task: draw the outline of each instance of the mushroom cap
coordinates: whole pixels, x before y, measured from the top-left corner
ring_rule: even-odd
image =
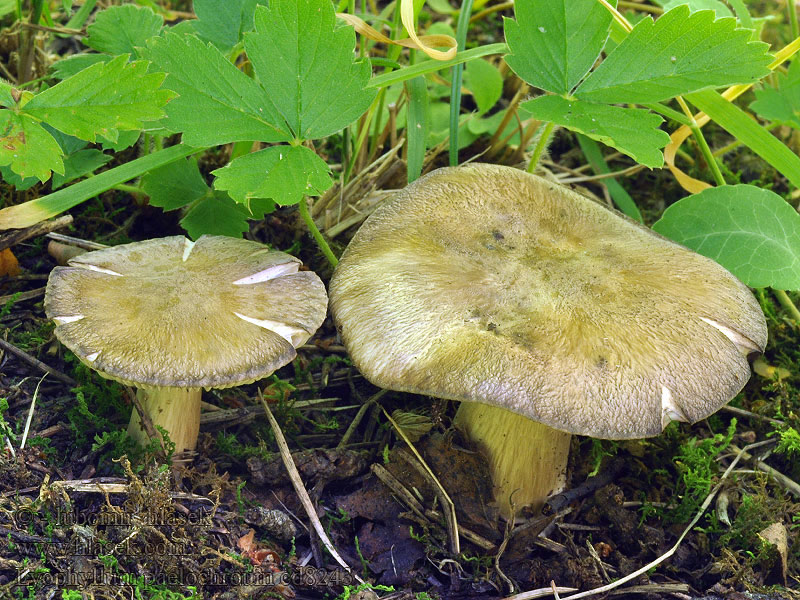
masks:
[[[47,283],[44,311],[56,322],[55,335],[85,363],[103,376],[140,387],[223,388],[259,380],[296,357],[295,349],[313,335],[325,319],[327,300],[324,285],[314,272],[298,271],[300,260],[256,242],[220,236],[203,236],[193,243],[182,235],[122,245],[85,254],[70,260],[68,266],[54,268]]]
[[[562,431],[611,439],[637,438],[659,434],[670,420],[697,421],[716,411],[742,389],[750,375],[747,354],[763,351],[767,338],[766,320],[750,290],[720,265],[564,187],[515,169],[485,163],[437,170],[414,182],[376,210],[362,225],[342,257],[328,288],[332,312],[354,363],[371,383],[390,389],[500,406]]]

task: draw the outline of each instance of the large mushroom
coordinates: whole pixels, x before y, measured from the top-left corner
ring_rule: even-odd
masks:
[[[766,321],[751,291],[723,267],[562,186],[512,168],[483,164],[437,170],[413,183],[375,211],[356,234],[341,259],[329,286],[331,309],[352,360],[369,381],[381,387],[461,401],[455,423],[484,448],[492,470],[496,501],[505,517],[526,505],[536,507],[564,485],[571,433],[610,439],[637,438],[656,435],[672,420],[695,422],[718,410],[743,388],[750,375],[748,355],[763,351],[767,338]]]
[[[138,387],[137,394],[153,425],[165,428],[177,452],[194,449],[198,435],[202,389],[230,387],[259,380],[294,359],[297,347],[310,338],[325,318],[327,300],[324,286],[314,272],[299,271],[300,260],[256,242],[220,236],[201,236],[196,242],[177,236],[122,245],[89,253],[70,259],[69,266],[53,268],[45,294],[45,313],[56,322],[55,335],[83,362],[105,377]],[[144,445],[149,439],[140,423],[138,411],[133,411],[127,433]]]

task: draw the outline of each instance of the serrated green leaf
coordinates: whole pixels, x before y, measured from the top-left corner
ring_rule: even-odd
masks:
[[[795,187],[800,187],[800,157],[774,136],[747,113],[734,104],[726,100],[717,92],[712,89],[687,95],[686,99],[757,154],[770,164],[790,181]]]
[[[137,130],[133,130],[129,131],[120,131],[116,141],[108,140],[99,135],[97,141],[101,144],[104,150],[112,150],[115,152],[119,152],[131,146],[137,142],[141,134],[141,132]]]
[[[269,8],[258,6],[255,15],[255,32],[244,35],[244,44],[256,75],[297,140],[322,138],[341,130],[364,113],[375,96],[376,91],[365,88],[372,72],[368,61],[354,58],[355,36],[353,28],[348,26],[337,26],[333,6],[329,0],[271,0]]]
[[[12,171],[24,178],[29,177],[35,177],[44,182],[50,177],[51,171],[64,172],[64,166],[62,160],[62,150],[54,138],[38,123],[30,117],[24,114],[18,114],[10,110],[0,110],[0,165],[9,165]]]
[[[296,204],[305,196],[316,196],[322,194],[332,185],[327,164],[310,149],[300,146],[274,146],[234,159],[227,166],[212,172],[217,178],[214,183],[215,189],[227,191],[235,201],[242,203],[258,198],[269,198],[282,205]]]
[[[183,36],[169,33],[150,40],[145,55],[159,69],[168,73],[164,86],[180,94],[166,108],[167,117],[166,126],[176,132],[183,132],[186,144],[198,146],[212,146],[236,141],[259,140],[269,142],[289,141],[292,137],[285,123],[259,84],[231,64],[213,45],[207,44],[192,35]]]
[[[13,186],[18,191],[23,191],[28,189],[39,182],[39,178],[33,177],[22,178],[11,170],[9,166],[5,165],[0,167],[0,174],[5,182]]]
[[[706,10],[713,10],[717,18],[734,16],[732,12],[725,3],[720,0],[672,0],[660,3],[666,12],[680,5],[687,5],[691,11]]]
[[[12,95],[12,91],[13,87],[10,83],[4,80],[0,80],[0,106],[7,107],[11,107],[17,104]]]
[[[110,161],[113,157],[95,149],[86,149],[77,151],[71,154],[64,159],[64,174],[53,173],[52,182],[52,189],[55,190],[72,181],[93,172]]]
[[[535,118],[555,123],[613,147],[647,167],[661,167],[663,163],[663,155],[660,150],[669,142],[669,136],[658,128],[663,119],[659,116],[646,110],[625,108],[566,99],[560,96],[542,96],[523,103],[521,106],[530,112]]]
[[[763,118],[768,120],[790,125],[796,128],[800,128],[800,60],[796,59],[790,64],[787,74],[778,73],[776,77],[776,87],[767,87],[755,91],[756,100],[750,104],[750,109]]]
[[[653,226],[654,230],[720,263],[744,283],[752,287],[772,287],[791,290],[800,289],[800,216],[794,208],[775,193],[750,185],[717,186],[681,200],[669,207],[659,221]]]
[[[750,41],[751,31],[737,28],[735,19],[725,18],[714,21],[714,11],[700,11],[690,14],[688,6],[682,5],[664,14],[655,23],[648,17],[639,22],[632,31],[586,79],[573,94],[580,99],[606,103],[640,103],[657,102],[694,91],[716,86],[754,82],[769,73],[768,65],[771,60],[766,43]]]
[[[194,0],[193,8],[198,20],[191,22],[194,30],[200,38],[211,42],[223,51],[227,51],[233,48],[240,40],[242,33],[253,29],[253,16],[256,4],[265,4],[267,0],[227,0],[223,2],[216,0]]]
[[[515,20],[504,19],[505,36],[511,52],[505,59],[510,68],[521,78],[533,86],[559,94],[569,94],[591,68],[603,48],[612,18],[611,13],[595,0],[532,0],[515,4]]]
[[[193,157],[183,160],[179,160],[149,172],[142,178],[141,185],[144,192],[149,196],[151,205],[161,207],[166,211],[173,210],[200,199],[211,191],[198,168],[197,162]]]
[[[217,192],[207,195],[195,203],[181,220],[180,224],[194,241],[204,234],[217,235],[226,235],[232,237],[240,237],[243,232],[249,229],[248,220],[252,217],[247,208],[235,202],[223,192]]]
[[[88,53],[83,53],[70,56],[60,60],[53,64],[51,68],[51,74],[55,79],[62,80],[66,79],[91,66],[98,63],[106,63],[110,61],[112,57],[104,54]]]
[[[148,64],[144,60],[127,64],[127,55],[122,55],[105,64],[98,63],[38,94],[24,106],[23,112],[47,123],[65,133],[93,142],[99,134],[115,142],[120,130],[142,129],[146,122],[161,119],[164,115],[163,107],[175,94],[168,90],[159,88],[164,78],[163,73],[148,73]]]
[[[474,100],[478,107],[478,114],[483,114],[493,107],[502,94],[503,78],[497,68],[487,61],[479,59],[466,63],[464,74],[464,84],[471,92]]]
[[[139,56],[137,47],[143,47],[148,39],[158,34],[163,26],[163,18],[146,7],[138,7],[132,4],[118,6],[112,6],[96,14],[94,23],[87,28],[88,37],[83,41],[87,46],[103,53],[114,55],[129,54],[135,57]]]

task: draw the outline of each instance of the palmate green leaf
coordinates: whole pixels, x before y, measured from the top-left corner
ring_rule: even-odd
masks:
[[[474,100],[478,107],[478,113],[483,114],[493,107],[502,94],[503,78],[497,68],[487,61],[478,59],[466,64],[463,78],[465,87],[471,91]]]
[[[522,103],[522,107],[530,112],[537,119],[555,123],[613,147],[647,167],[661,167],[663,163],[663,155],[660,150],[669,142],[669,136],[658,128],[663,118],[644,109],[631,109],[566,99],[560,96],[540,96]]]
[[[364,113],[376,95],[376,91],[365,88],[371,73],[369,61],[354,59],[355,35],[353,27],[337,25],[331,0],[271,0],[269,8],[258,6],[255,15],[255,32],[244,35],[244,45],[258,79],[297,140],[318,139],[339,131]]]
[[[73,55],[58,61],[52,65],[50,73],[53,77],[59,80],[65,79],[97,63],[106,63],[110,61],[112,57],[104,54],[89,53],[91,54],[82,53]]]
[[[148,73],[148,65],[144,60],[128,64],[126,54],[105,63],[98,63],[36,95],[22,108],[23,112],[47,123],[64,133],[93,142],[99,134],[112,141],[116,141],[120,130],[142,129],[147,122],[158,120],[164,116],[163,106],[176,95],[168,90],[159,88],[164,78],[163,73]]]
[[[197,146],[211,146],[237,141],[259,140],[269,142],[289,141],[292,137],[286,124],[260,85],[242,72],[222,55],[217,48],[191,35],[182,36],[172,33],[150,39],[144,56],[155,64],[154,68],[168,72],[164,86],[180,94],[166,108],[166,126],[176,132],[183,132],[185,143]]]
[[[0,113],[0,165],[7,165],[22,178],[35,177],[44,182],[50,177],[51,171],[64,172],[61,148],[53,137],[37,122],[29,116],[24,114],[18,114],[11,110],[3,109]]]
[[[533,86],[558,94],[569,94],[590,69],[600,53],[607,38],[612,16],[597,0],[531,0],[514,4],[516,20],[504,19],[505,37],[512,53],[504,58],[511,69],[521,78]]]
[[[226,235],[232,237],[240,237],[243,232],[249,229],[248,220],[254,216],[245,207],[235,202],[223,192],[211,192],[195,202],[180,221],[181,226],[186,230],[190,237],[194,240],[205,234],[218,235]]]
[[[654,230],[720,263],[748,286],[795,290],[800,289],[800,217],[793,207],[773,192],[750,185],[717,186],[681,200],[669,207],[659,221],[653,226]]]
[[[682,94],[717,86],[754,82],[769,73],[767,66],[772,58],[767,53],[767,44],[760,42],[750,42],[750,30],[736,29],[736,19],[725,18],[714,21],[714,11],[699,11],[691,14],[687,5],[681,5],[664,14],[655,23],[648,17],[639,22],[632,31],[586,79],[573,93],[577,98],[594,102],[613,103],[645,103],[662,101]]]
[[[232,198],[238,202],[247,204],[253,199],[268,198],[281,205],[297,204],[304,196],[317,196],[322,194],[332,185],[327,164],[311,150],[302,146],[273,146],[235,159],[226,166],[212,172],[217,178],[214,183],[215,189],[227,191]]]
[[[717,18],[726,17],[732,17],[733,13],[722,0],[670,0],[666,2],[656,2],[663,7],[666,12],[680,5],[688,5],[691,11],[706,10],[714,10],[716,14]]]
[[[112,55],[129,54],[135,57],[139,56],[137,47],[143,47],[148,39],[158,34],[163,26],[163,17],[154,13],[149,7],[138,7],[132,4],[118,6],[112,6],[98,13],[93,24],[87,28],[88,37],[83,41],[87,46],[100,52]]]
[[[787,74],[778,73],[776,77],[776,87],[767,87],[755,91],[756,101],[750,104],[750,109],[763,118],[768,120],[790,125],[796,128],[800,128],[800,60],[796,59],[790,64]]]
[[[199,170],[196,159],[188,158],[173,162],[148,172],[142,179],[141,184],[142,189],[149,197],[151,205],[160,207],[166,211],[173,210],[200,199],[209,193],[210,189]]]

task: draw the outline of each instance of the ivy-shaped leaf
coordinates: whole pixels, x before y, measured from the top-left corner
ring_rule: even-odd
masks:
[[[102,152],[96,149],[83,149],[71,154],[64,159],[64,174],[54,173],[52,180],[52,189],[55,190],[72,181],[93,172],[100,167],[111,161],[113,157]]]
[[[774,192],[749,185],[718,186],[680,200],[667,209],[660,220],[652,226],[654,230],[718,262],[751,287],[774,287],[778,289],[795,290],[800,289],[800,216],[794,208]]]
[[[188,158],[173,162],[148,172],[142,179],[141,186],[144,192],[149,196],[151,205],[160,207],[166,211],[173,210],[200,199],[211,192],[199,170],[196,159]]]

